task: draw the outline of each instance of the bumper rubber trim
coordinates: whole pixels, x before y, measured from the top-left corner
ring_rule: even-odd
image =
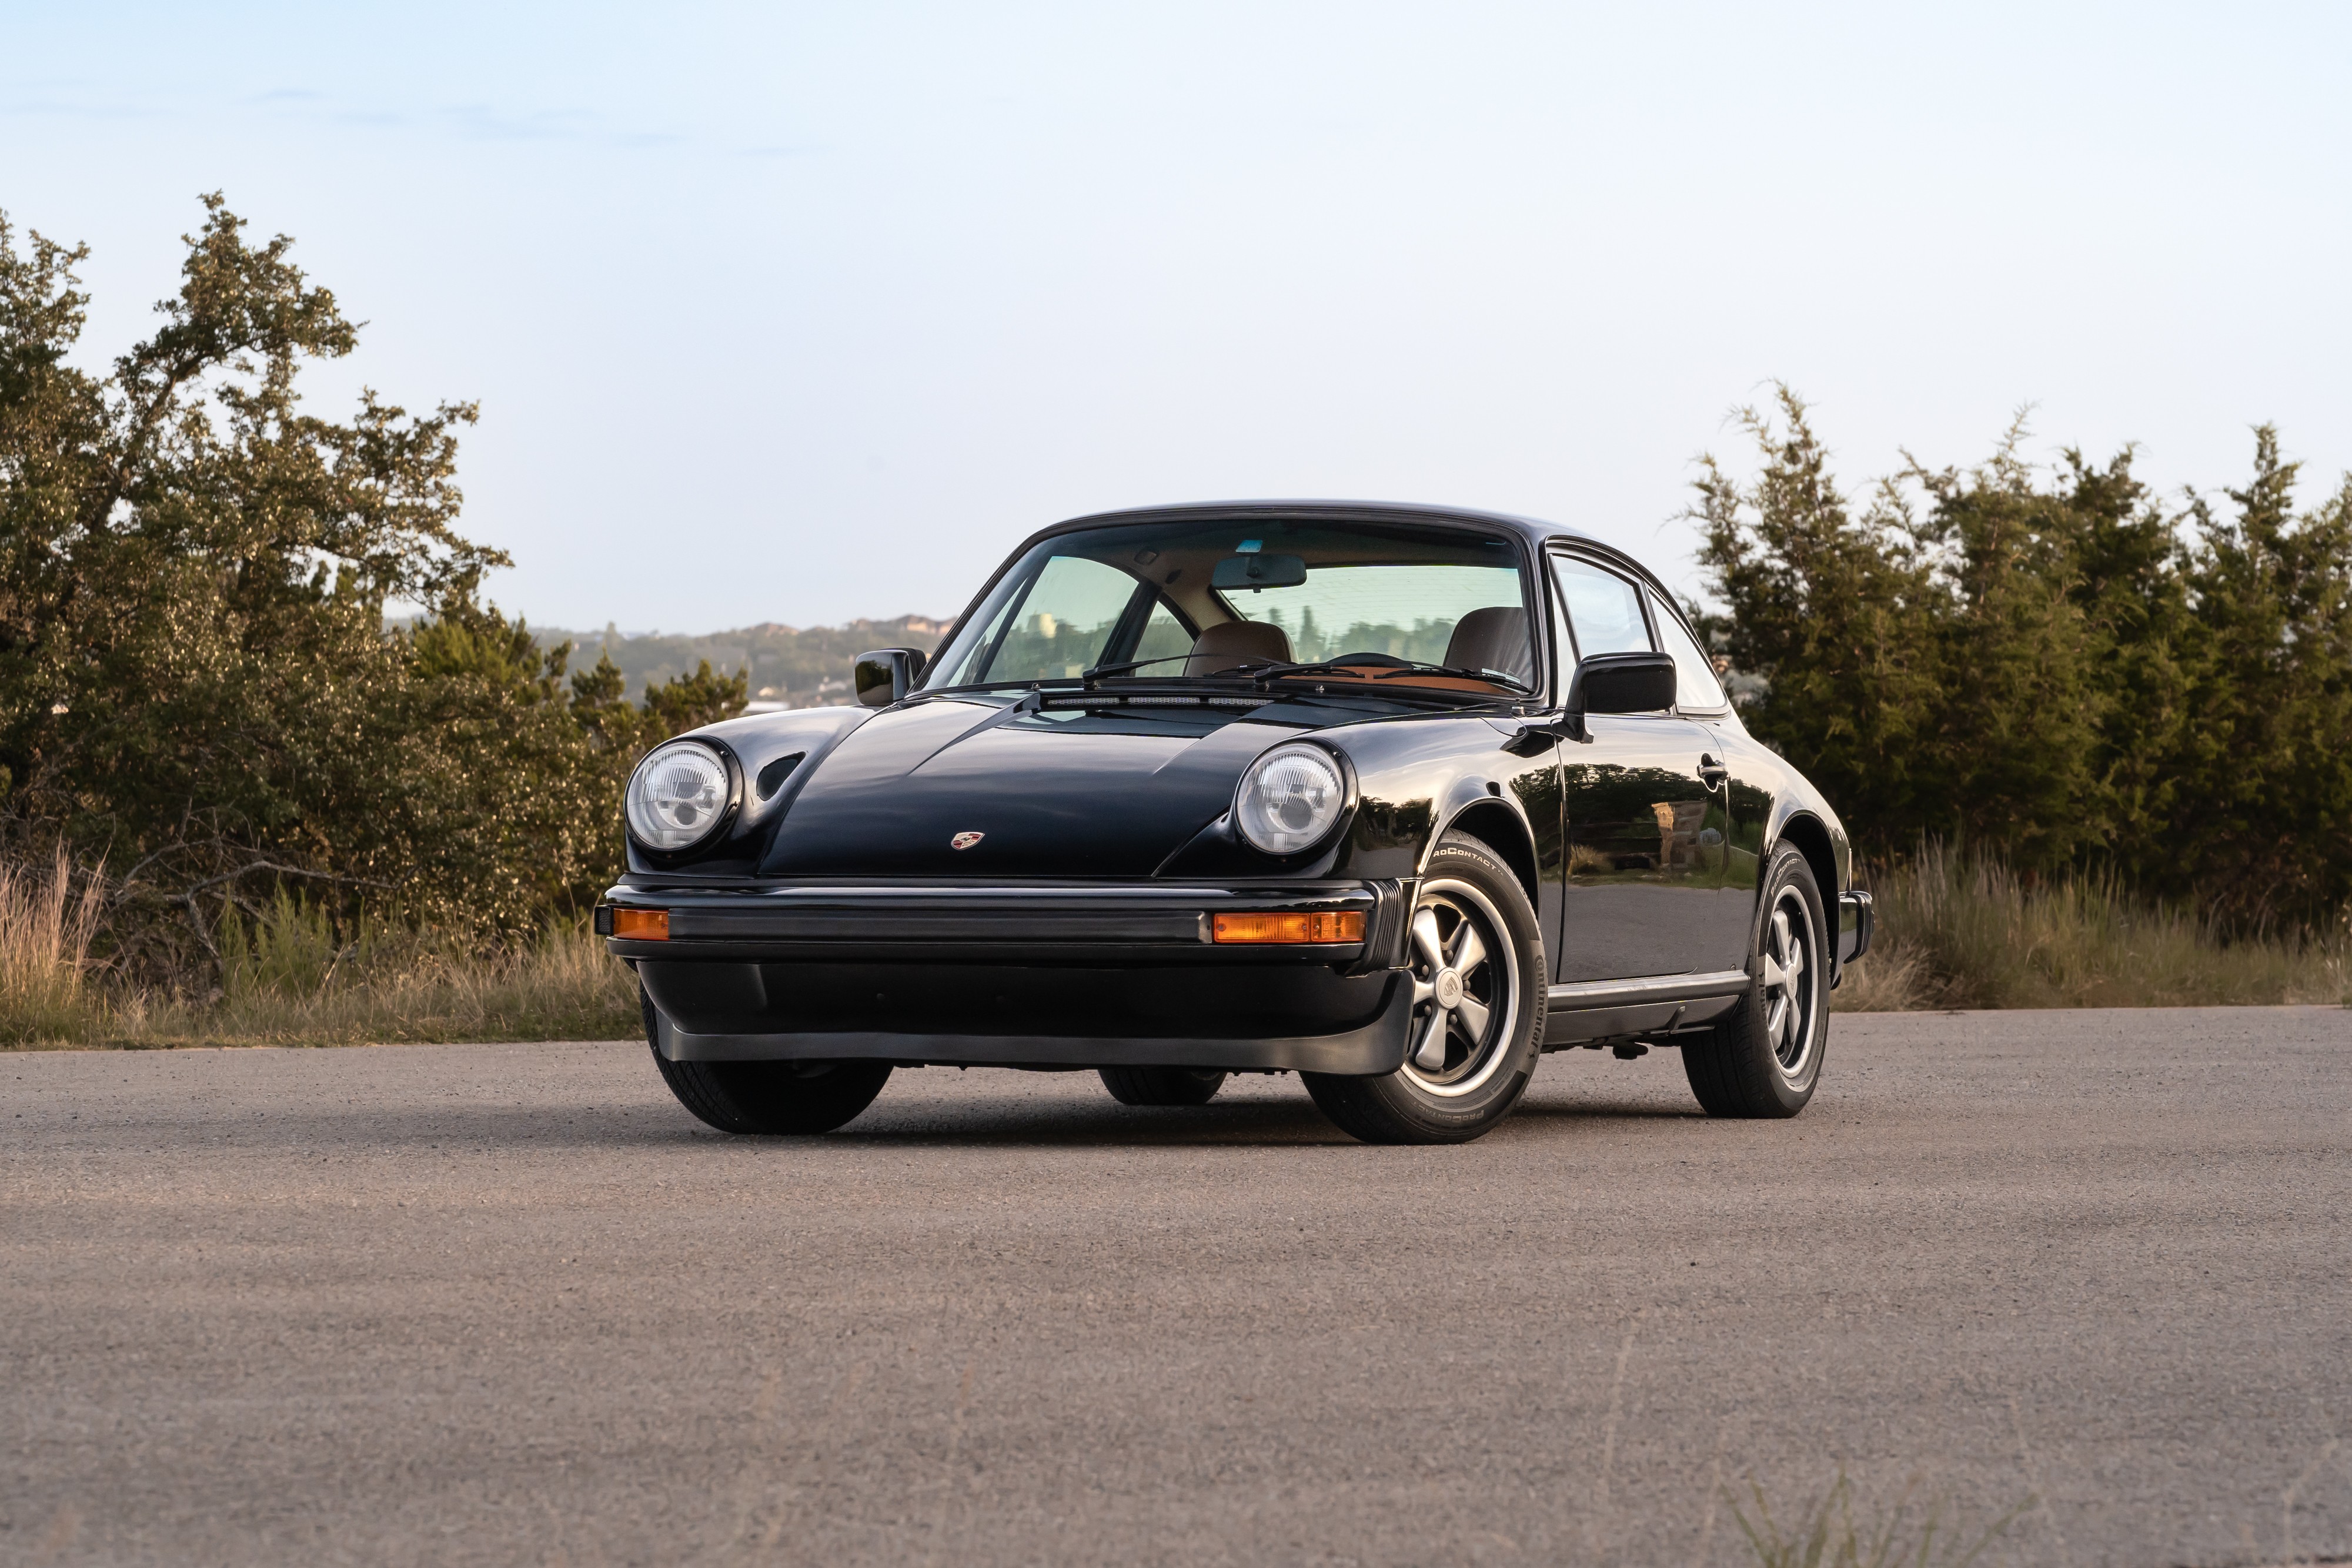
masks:
[[[656,1012],[657,1049],[671,1061],[732,1061],[800,1060],[887,1060],[904,1063],[1060,1067],[1161,1066],[1234,1071],[1299,1071],[1357,1076],[1382,1076],[1402,1067],[1409,1040],[1412,1010],[1411,988],[1393,979],[1381,1014],[1362,1028],[1334,1034],[1259,1040],[944,1034],[866,1031],[754,1035],[687,1034]]]
[[[1861,958],[1870,950],[1874,935],[1874,899],[1870,892],[1856,890],[1839,894],[1839,934],[1840,965]],[[1853,917],[1851,934],[1845,930],[1849,911]]]

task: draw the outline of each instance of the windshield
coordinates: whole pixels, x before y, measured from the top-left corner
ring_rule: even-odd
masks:
[[[1342,673],[1385,683],[1462,686],[1486,692],[1526,688],[1534,667],[1517,543],[1429,525],[1256,519],[1129,525],[1061,535],[1036,545],[1012,566],[929,665],[925,688],[1075,679],[1095,669],[1137,664],[1126,678],[1146,681],[1236,675],[1290,663],[1355,664]],[[1480,680],[1446,680],[1403,666],[1441,666],[1481,675]]]

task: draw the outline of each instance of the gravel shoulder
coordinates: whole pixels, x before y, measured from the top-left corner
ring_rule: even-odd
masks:
[[[1522,1112],[1492,1137],[1458,1149],[1367,1149],[1334,1133],[1291,1079],[1249,1079],[1199,1111],[1121,1108],[1087,1075],[905,1071],[851,1128],[822,1140],[730,1140],[696,1124],[662,1091],[640,1043],[0,1055],[0,1563],[1476,1562],[1738,1563],[1748,1559],[1725,1498],[1754,1482],[1786,1512],[1846,1473],[1865,1510],[1912,1493],[1984,1520],[2033,1494],[2000,1555],[2031,1563],[2207,1566],[2352,1552],[2352,1010],[2263,1009],[1837,1016],[1818,1100],[1794,1123],[1716,1124],[1697,1114],[1672,1053],[1547,1057]]]

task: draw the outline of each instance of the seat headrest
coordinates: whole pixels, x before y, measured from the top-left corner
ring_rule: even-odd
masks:
[[[1293,662],[1289,640],[1283,628],[1270,623],[1235,621],[1204,628],[1193,644],[1185,666],[1185,675],[1197,676],[1234,669],[1246,662]]]
[[[1473,610],[1462,617],[1452,634],[1444,663],[1450,666],[1467,669],[1488,669],[1509,674],[1525,683],[1531,680],[1533,664],[1526,611],[1517,607],[1496,606]]]

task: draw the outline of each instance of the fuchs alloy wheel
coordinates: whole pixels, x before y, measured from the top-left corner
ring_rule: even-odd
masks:
[[[890,1064],[855,1061],[789,1061],[715,1062],[671,1061],[659,1050],[660,1018],[641,988],[641,1012],[658,1072],[680,1103],[698,1119],[719,1131],[747,1134],[814,1134],[833,1131],[855,1118],[874,1101],[892,1073]]]
[[[1465,1142],[1488,1131],[1507,1114],[1525,1088],[1539,1050],[1548,972],[1535,914],[1516,877],[1483,841],[1450,834],[1433,854],[1412,920],[1408,971],[1398,982],[1411,988],[1412,1012],[1405,1063],[1391,1075],[1368,1077],[1302,1074],[1318,1107],[1348,1134],[1374,1144]]]
[[[1143,1107],[1203,1106],[1216,1095],[1228,1073],[1216,1070],[1141,1067],[1108,1067],[1097,1070],[1104,1084],[1114,1099],[1125,1105]]]
[[[1819,1081],[1827,1039],[1830,957],[1824,935],[1828,929],[1817,881],[1802,853],[1782,844],[1770,860],[1752,933],[1749,991],[1737,1008],[1706,1033],[1687,1036],[1682,1051],[1686,1077],[1702,1107],[1712,1116],[1755,1118],[1794,1116],[1809,1102]]]

